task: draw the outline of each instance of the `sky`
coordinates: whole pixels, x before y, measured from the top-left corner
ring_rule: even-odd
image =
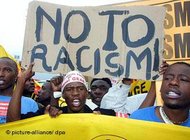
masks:
[[[24,40],[25,27],[27,12],[29,2],[34,1],[32,0],[3,0],[5,1],[1,1],[0,8],[0,34],[0,44],[5,48],[7,52],[13,56],[17,55],[21,57],[22,57],[23,44]],[[39,0],[41,1],[71,6],[94,6],[110,4],[135,1],[136,0]]]

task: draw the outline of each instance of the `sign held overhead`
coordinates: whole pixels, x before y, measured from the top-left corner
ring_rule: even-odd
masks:
[[[163,23],[165,16],[165,8],[156,6],[139,6],[127,7],[109,6],[87,7],[71,7],[35,1],[30,3],[28,11],[24,45],[22,65],[27,66],[30,62],[35,62],[34,70],[40,72],[61,73],[65,73],[72,70],[77,70],[83,73],[84,75],[94,77],[127,77],[136,79],[155,80],[159,78],[158,71],[162,58],[163,42],[164,36],[163,27]]]

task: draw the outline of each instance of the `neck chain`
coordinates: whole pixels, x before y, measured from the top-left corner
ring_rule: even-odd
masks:
[[[177,122],[171,121],[166,114],[162,106],[161,108],[160,106],[159,111],[161,116],[165,123],[170,124],[178,124],[179,125],[184,123],[188,121],[189,117],[187,117],[187,119],[183,121]]]

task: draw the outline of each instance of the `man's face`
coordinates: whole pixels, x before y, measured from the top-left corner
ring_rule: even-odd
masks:
[[[11,61],[13,60],[5,59],[0,59],[0,90],[3,90],[8,88],[14,85],[17,77],[17,68],[13,62]]]
[[[110,86],[106,81],[102,80],[95,80],[91,85],[91,95],[90,93],[92,101],[97,105],[100,106],[101,101],[103,97],[108,91],[110,87]]]
[[[78,82],[74,82],[72,83],[68,83],[70,84],[66,85],[63,91],[63,97],[65,100],[69,109],[69,112],[75,113],[79,113],[80,111],[82,114],[85,104],[88,93],[87,89],[86,88],[83,83]]]
[[[51,83],[49,82],[47,82],[43,84],[41,89],[40,89],[38,93],[37,100],[38,102],[42,102],[46,100],[49,100],[50,99],[52,94],[53,94],[53,92],[51,88]]]
[[[184,64],[175,64],[170,66],[169,66],[163,77],[163,79],[161,89],[161,95],[164,102],[164,105],[170,108],[177,109],[184,108],[188,108],[190,104],[190,67]]]
[[[32,92],[33,93],[35,89],[34,80],[31,78],[32,79],[28,79],[25,84],[24,90],[27,94],[31,96]]]
[[[47,82],[43,84],[42,87],[38,92],[37,100],[38,102],[42,102],[46,100],[50,100],[51,96],[53,93],[52,89],[51,88],[51,83],[49,82]]]

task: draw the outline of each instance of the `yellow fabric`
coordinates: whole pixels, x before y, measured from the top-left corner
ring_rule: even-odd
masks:
[[[15,57],[13,57],[7,52],[6,51],[2,45],[0,45],[0,57],[8,57],[13,60],[17,63],[18,70],[19,70],[20,72],[21,68],[19,64],[16,59],[13,58]]]
[[[11,123],[6,124],[4,125],[0,125],[0,135],[2,140],[19,140],[23,139],[30,140],[86,140],[158,140],[156,139],[165,140],[170,140],[168,139],[177,140],[189,140],[190,136],[190,129],[187,127],[185,127],[160,123],[150,122],[145,121],[135,120],[124,118],[120,118],[108,116],[91,114],[64,114],[54,118],[50,118],[49,115],[44,115]]]
[[[42,86],[38,81],[34,80],[35,85],[39,87],[43,87]]]
[[[62,98],[59,98],[59,107],[62,107],[67,106],[67,105],[64,98],[60,97]]]

